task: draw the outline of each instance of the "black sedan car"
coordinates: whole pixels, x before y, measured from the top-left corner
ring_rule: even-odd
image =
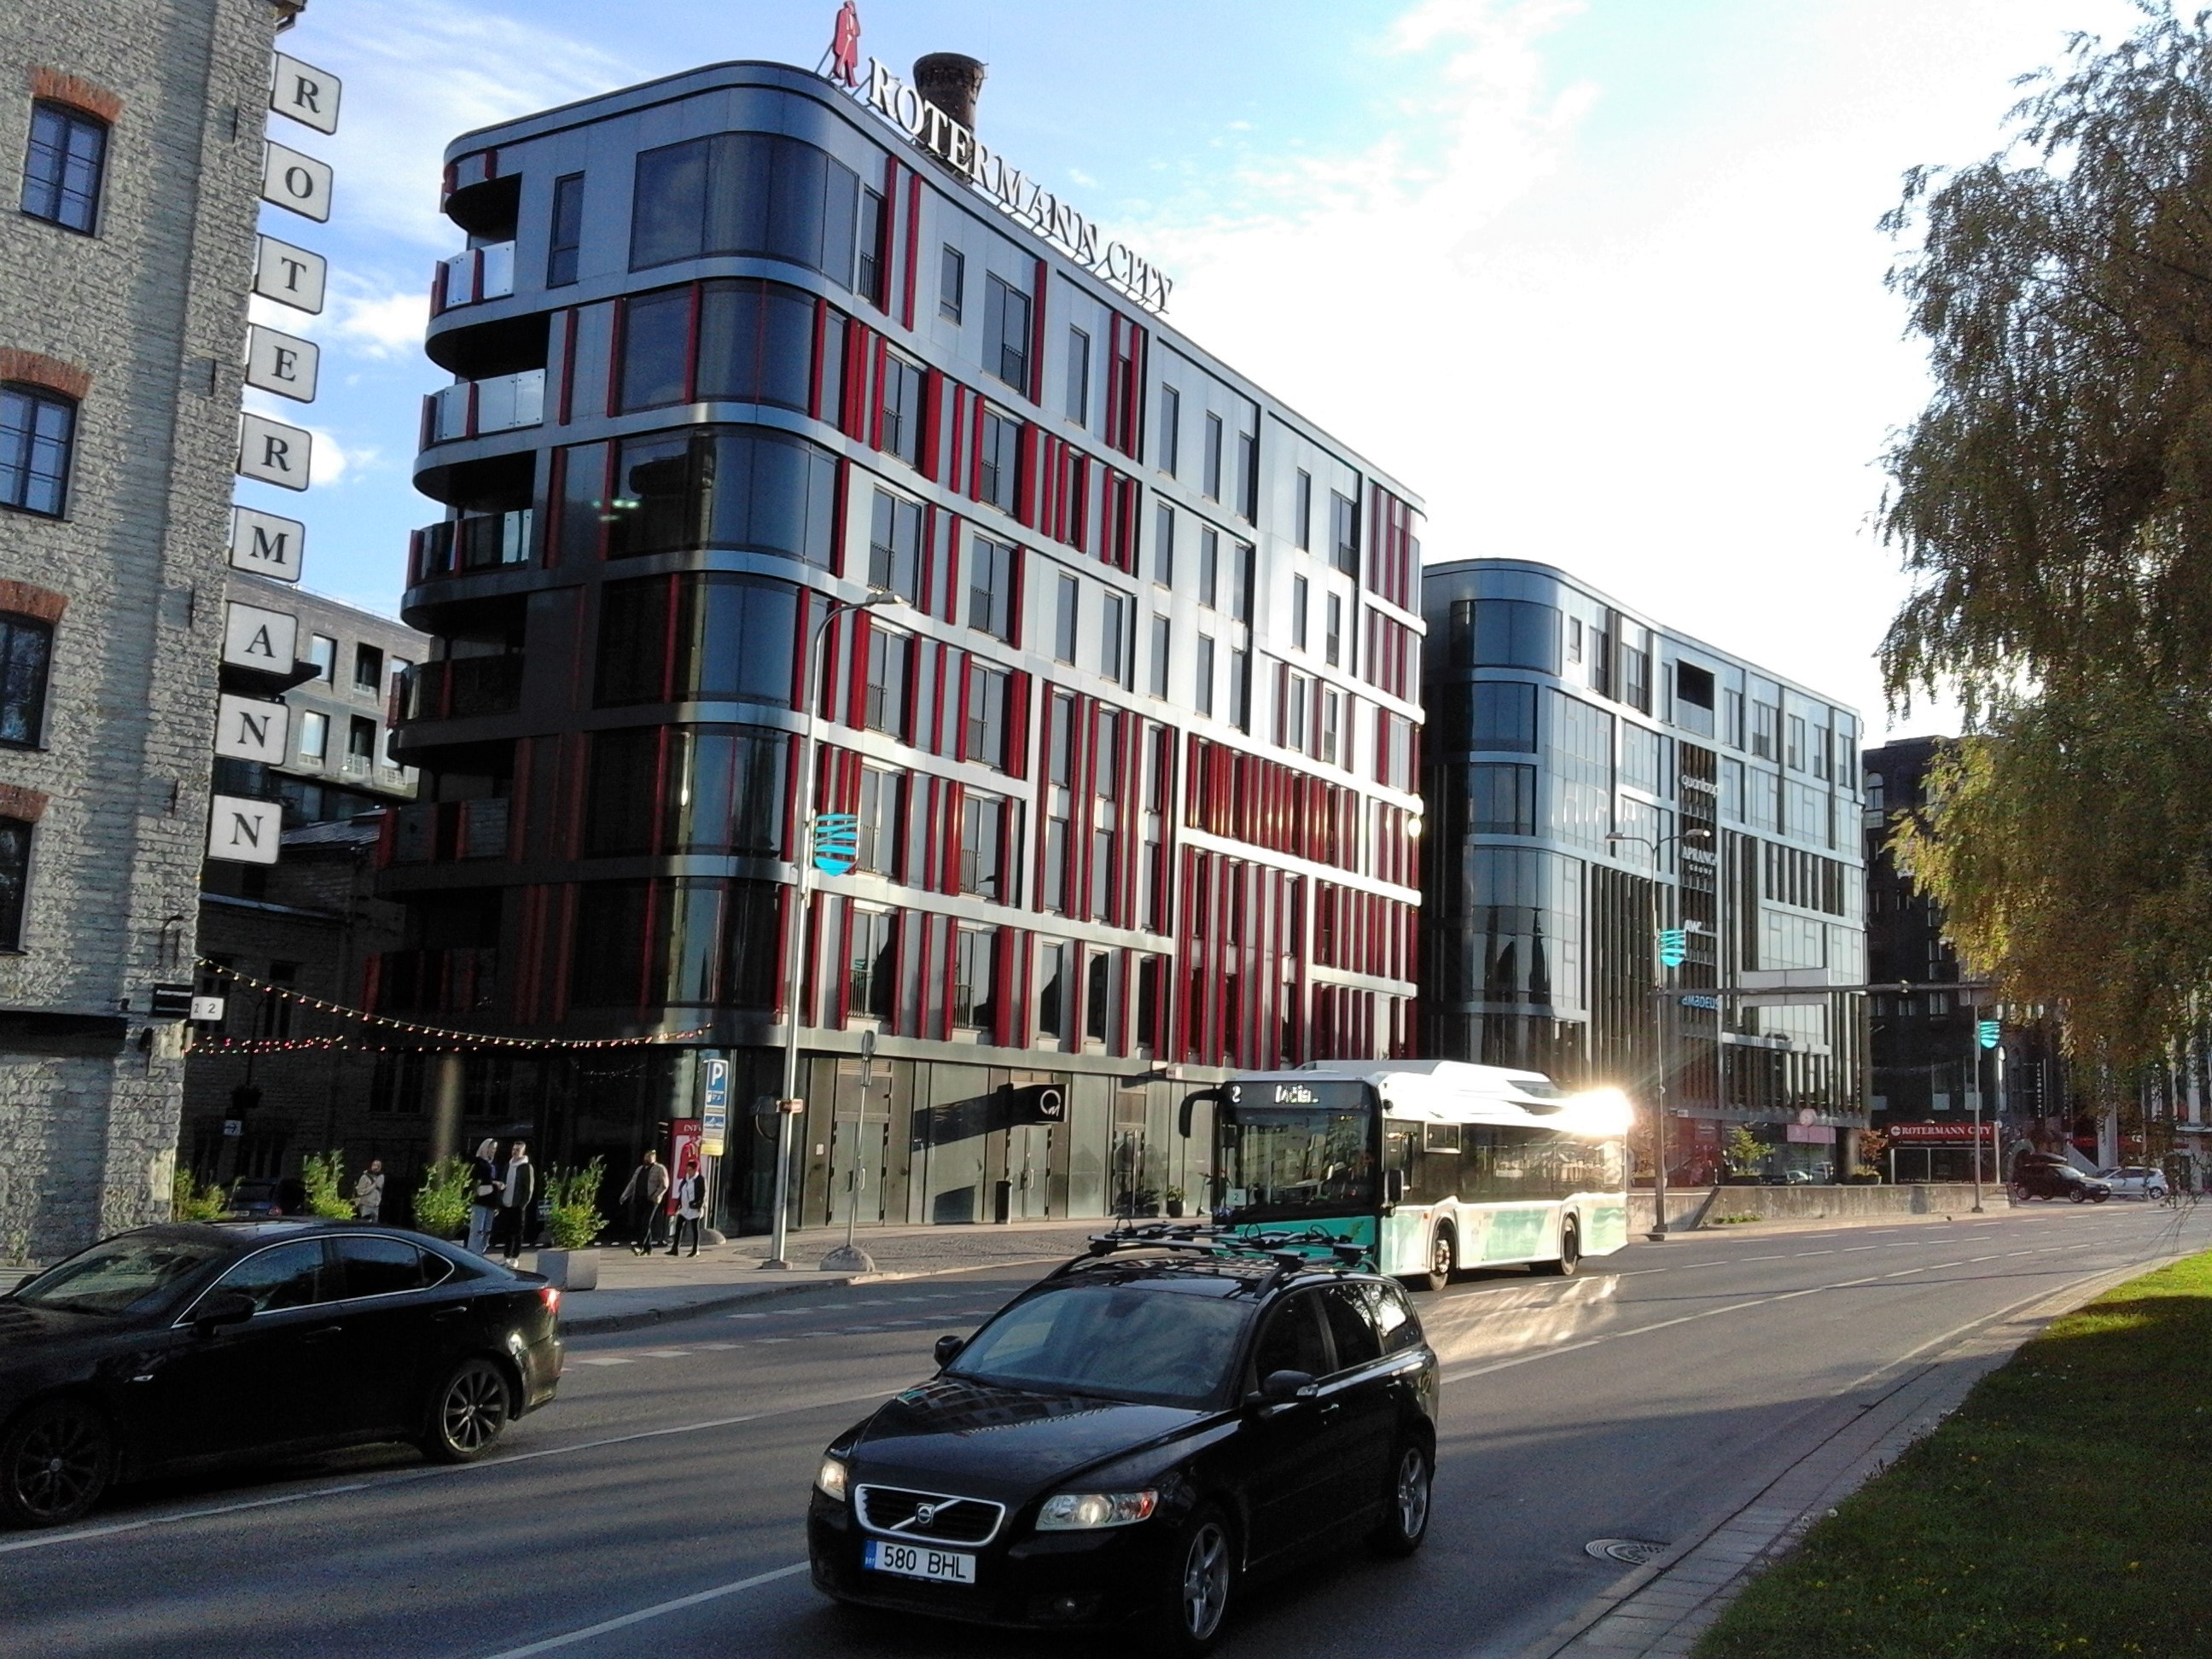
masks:
[[[2021,1201],[2037,1197],[2050,1200],[2065,1198],[2075,1203],[2108,1201],[2113,1191],[2111,1183],[2099,1177],[2088,1176],[2063,1159],[2052,1155],[2027,1155],[2019,1159],[2013,1174],[2012,1195]]]
[[[1039,1628],[1140,1625],[1150,1651],[1198,1655],[1212,1646],[1239,1586],[1364,1537],[1388,1553],[1409,1554],[1424,1541],[1430,1510],[1440,1368],[1401,1285],[1380,1276],[1183,1231],[1174,1241],[1109,1239],[1022,1294],[969,1339],[940,1339],[938,1376],[897,1395],[826,1449],[811,1498],[808,1529],[813,1582],[837,1601],[999,1625]]]
[[[111,1484],[150,1475],[379,1441],[413,1441],[434,1460],[462,1462],[486,1454],[510,1419],[550,1401],[562,1365],[556,1320],[560,1292],[535,1274],[515,1273],[412,1231],[346,1223],[272,1221],[159,1225],[115,1236],[24,1281],[0,1302],[0,1521],[29,1526],[64,1524],[82,1516]]]

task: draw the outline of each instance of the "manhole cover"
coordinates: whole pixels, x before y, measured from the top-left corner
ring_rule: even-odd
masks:
[[[1666,1542],[1627,1539],[1598,1539],[1585,1544],[1586,1553],[1596,1559],[1609,1559],[1632,1565],[1644,1565],[1663,1554],[1669,1547]]]

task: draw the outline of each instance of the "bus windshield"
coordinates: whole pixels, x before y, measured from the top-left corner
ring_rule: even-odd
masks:
[[[1373,1109],[1361,1105],[1351,1107],[1238,1109],[1234,1120],[1222,1127],[1222,1174],[1226,1206],[1233,1212],[1261,1211],[1273,1216],[1342,1214],[1371,1210],[1376,1202]]]

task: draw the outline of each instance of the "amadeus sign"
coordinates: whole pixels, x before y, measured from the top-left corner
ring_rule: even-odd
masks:
[[[855,96],[907,131],[918,143],[945,160],[1013,218],[1025,222],[1068,252],[1080,264],[1155,313],[1165,313],[1174,283],[1121,241],[1102,243],[1098,228],[1082,214],[993,153],[976,136],[872,58],[866,85],[852,88]]]

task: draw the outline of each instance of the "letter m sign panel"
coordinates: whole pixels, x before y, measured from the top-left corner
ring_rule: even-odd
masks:
[[[282,826],[282,804],[216,794],[212,799],[208,854],[212,860],[271,865],[277,861]]]

